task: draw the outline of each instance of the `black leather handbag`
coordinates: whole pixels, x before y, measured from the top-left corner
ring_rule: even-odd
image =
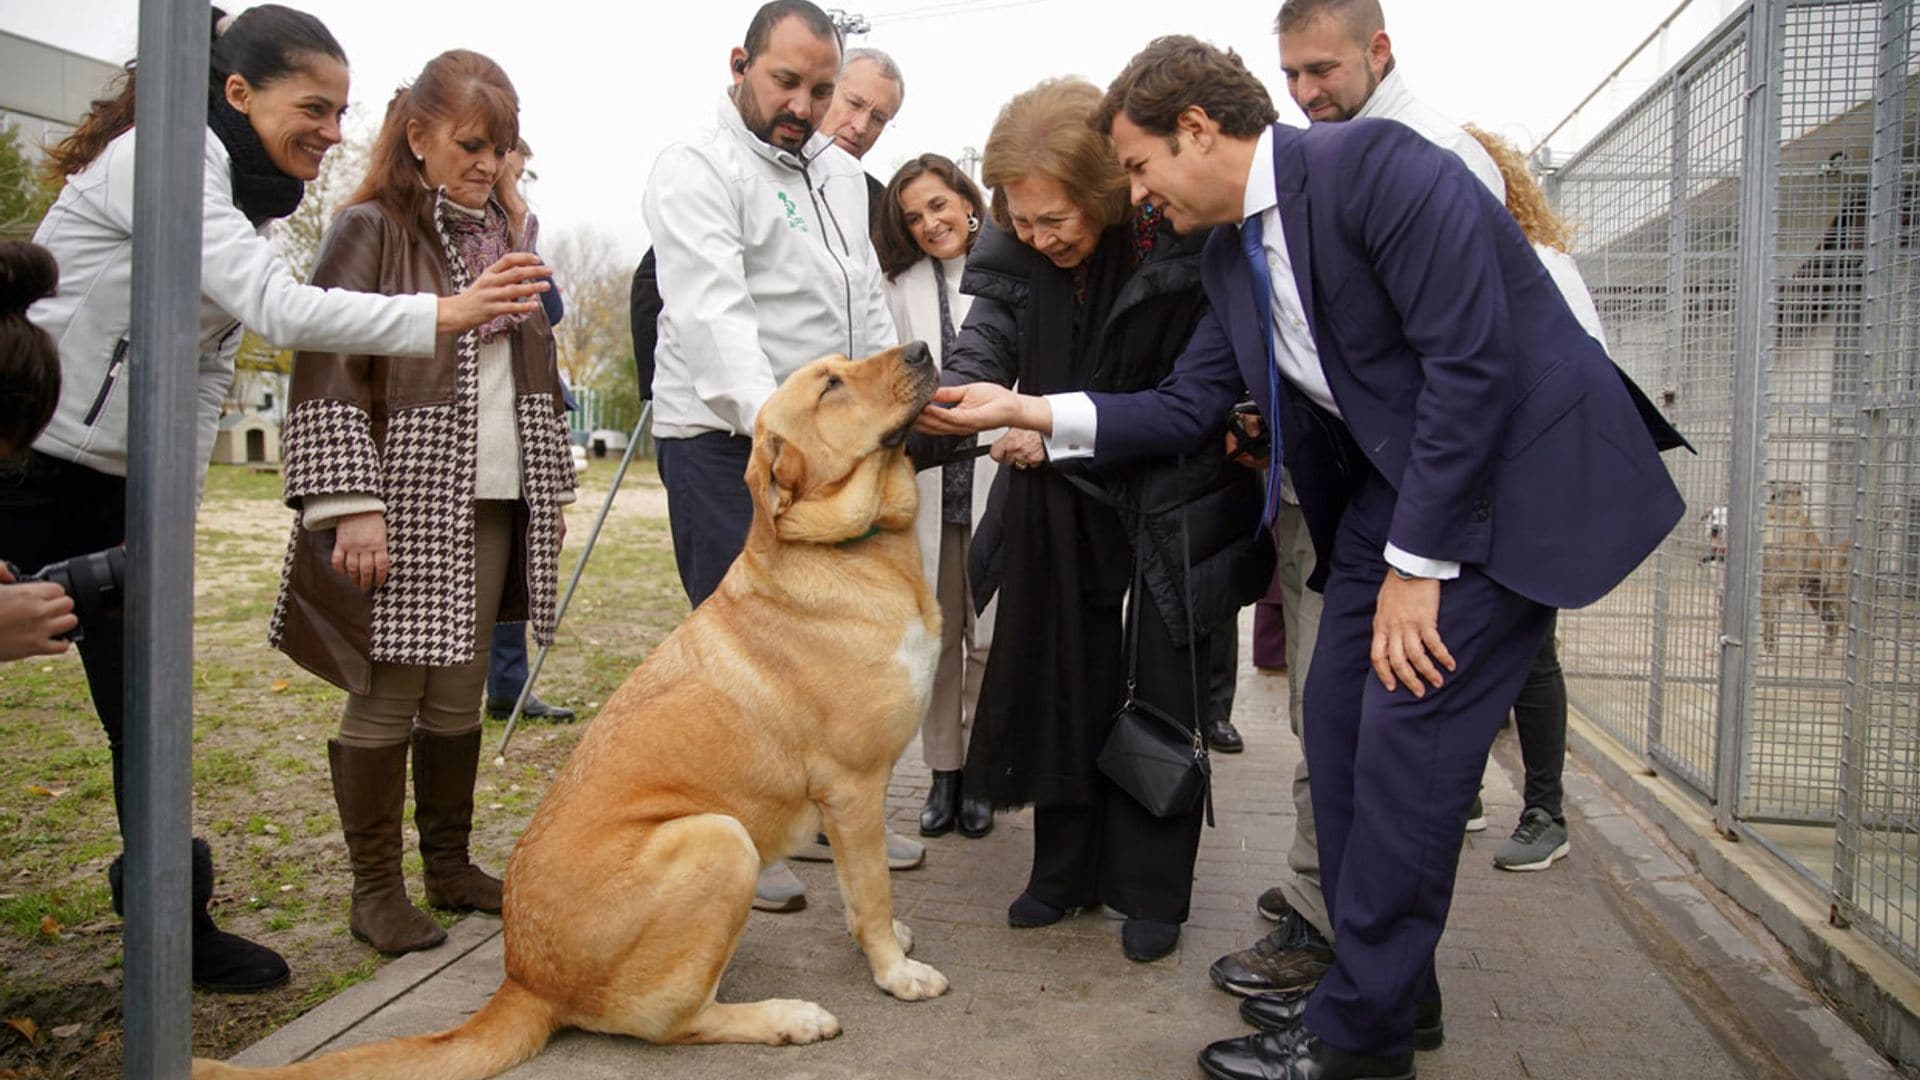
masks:
[[[1097,768],[1155,817],[1178,817],[1189,813],[1204,800],[1208,826],[1214,824],[1210,792],[1211,769],[1209,751],[1200,725],[1198,668],[1193,630],[1190,570],[1182,567],[1183,596],[1188,611],[1188,656],[1193,689],[1195,726],[1191,729],[1163,710],[1136,696],[1140,603],[1144,588],[1143,552],[1148,537],[1143,514],[1135,549],[1135,572],[1126,607],[1127,637],[1127,699],[1118,711],[1108,737],[1096,759]],[[1183,550],[1188,540],[1184,511],[1182,517]],[[1183,562],[1190,557],[1184,549]]]

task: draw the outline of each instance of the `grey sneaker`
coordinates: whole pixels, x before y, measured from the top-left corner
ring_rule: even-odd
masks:
[[[885,836],[889,870],[909,870],[917,868],[925,862],[926,846],[919,841],[898,834],[889,829]],[[791,856],[794,860],[812,862],[832,862],[832,850],[825,833],[818,834],[812,843],[803,847]]]
[[[1555,821],[1545,810],[1535,807],[1525,810],[1511,838],[1498,849],[1493,857],[1493,865],[1499,869],[1518,872],[1547,870],[1556,861],[1566,856],[1571,851],[1566,826]]]
[[[778,861],[766,867],[759,875],[752,905],[755,909],[772,912],[788,912],[802,910],[806,905],[805,886],[784,861]]]

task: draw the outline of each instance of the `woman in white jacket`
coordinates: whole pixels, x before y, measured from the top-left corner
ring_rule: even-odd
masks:
[[[200,462],[208,458],[243,324],[281,347],[431,357],[437,331],[462,331],[499,315],[538,309],[534,279],[548,273],[533,256],[508,256],[460,296],[388,296],[313,288],[297,283],[262,230],[268,222],[292,213],[327,150],[340,141],[339,121],[348,100],[348,73],[343,50],[317,18],[276,5],[262,5],[233,18],[213,10],[204,165],[198,415]],[[66,184],[34,237],[57,257],[62,270],[59,293],[33,304],[28,317],[55,339],[61,356],[62,392],[53,420],[29,453],[0,464],[0,554],[30,572],[50,563],[115,547],[124,541],[127,440],[126,364],[131,327],[135,66],[130,61],[114,95],[99,100],[77,129],[49,154],[49,166]],[[195,984],[215,991],[251,993],[286,982],[287,966],[274,951],[216,929],[206,910],[213,878],[209,848],[197,838],[192,847],[192,971]],[[112,750],[116,808],[122,799],[122,625],[118,612],[89,621],[80,649],[93,698]],[[116,911],[122,906],[118,859],[109,872]]]
[[[919,822],[922,836],[939,836],[958,828],[965,837],[981,837],[992,831],[992,809],[984,794],[962,792],[962,767],[991,634],[994,604],[977,613],[966,574],[973,525],[984,507],[995,466],[986,458],[971,458],[921,472],[917,524],[924,569],[943,609],[943,630],[938,666],[922,731],[922,753],[934,779]],[[902,341],[921,340],[928,343],[938,364],[964,322],[972,298],[960,291],[962,271],[987,209],[977,187],[949,158],[927,153],[904,164],[888,184],[875,238],[892,319]]]

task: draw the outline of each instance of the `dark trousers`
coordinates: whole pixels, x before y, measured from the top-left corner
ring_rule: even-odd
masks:
[[[33,573],[47,564],[117,546],[125,541],[125,479],[31,451],[11,461],[0,462],[0,558],[13,562],[23,573]],[[111,754],[116,812],[120,814],[124,789],[124,620],[115,615],[92,620],[81,628],[85,636],[78,645],[94,706],[106,733]]]
[[[491,637],[488,675],[486,685],[486,699],[489,704],[498,703],[510,706],[516,701],[527,680],[529,669],[525,622],[501,622],[495,624]]]
[[[1369,661],[1376,597],[1386,570],[1382,554],[1395,504],[1394,490],[1376,473],[1369,470],[1340,521],[1324,596],[1324,613],[1305,691],[1305,747],[1309,763],[1324,892],[1339,945],[1335,964],[1319,984],[1304,1017],[1304,1027],[1333,1046],[1352,1052],[1386,1055],[1411,1053],[1415,1003],[1439,997],[1433,954],[1446,924],[1468,807],[1478,790],[1491,744],[1516,696],[1544,636],[1551,610],[1507,590],[1470,565],[1441,588],[1438,631],[1458,665],[1442,686],[1417,699],[1404,687],[1389,694],[1374,675]]]
[[[1216,724],[1231,719],[1237,684],[1239,651],[1238,612],[1212,628],[1208,653],[1208,665],[1205,675],[1207,682],[1207,720]]]
[[[752,499],[744,481],[752,444],[750,439],[712,431],[692,438],[661,438],[656,443],[659,473],[666,489],[675,557],[683,587],[695,608],[714,591],[743,547],[752,519]]]
[[[1567,693],[1562,669],[1558,660],[1554,637],[1558,613],[1550,612],[1546,634],[1514,706],[1515,723],[1525,769],[1524,807],[1543,809],[1557,821],[1564,821],[1562,784],[1567,738]]]
[[[1034,897],[1058,908],[1081,907],[1103,902],[1128,916],[1176,924],[1187,919],[1204,810],[1200,807],[1179,817],[1157,818],[1095,770],[1092,801],[1082,806],[1036,805],[1034,812],[1034,852],[1028,890]],[[1192,660],[1184,648],[1176,648],[1151,600],[1144,600],[1139,641],[1138,695],[1189,726],[1195,719],[1195,678],[1206,679],[1209,641],[1198,639]],[[1111,727],[1112,717],[1101,717],[1092,725],[1093,745],[1097,750]],[[1087,618],[1081,625],[1091,634],[1102,628],[1112,635],[1114,619]],[[1089,648],[1122,646],[1116,641],[1089,643]]]

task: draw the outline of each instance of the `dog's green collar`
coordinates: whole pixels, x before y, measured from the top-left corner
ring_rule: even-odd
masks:
[[[855,545],[879,535],[882,531],[878,526],[873,526],[858,536],[841,541],[836,544],[837,547],[849,547]]]

